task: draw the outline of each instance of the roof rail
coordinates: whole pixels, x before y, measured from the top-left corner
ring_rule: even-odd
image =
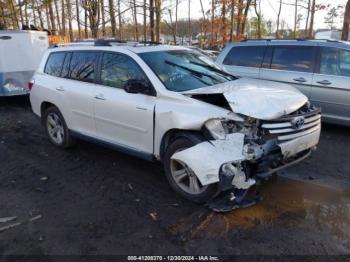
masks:
[[[239,42],[255,41],[288,41],[292,40],[299,41],[307,41],[311,39],[303,38],[299,38],[283,39],[273,39],[269,38],[263,39],[264,38],[260,39],[244,39]]]
[[[112,43],[119,44],[125,44],[129,43],[127,41],[111,38],[113,39],[108,39],[100,38],[102,39],[98,39],[94,40],[94,45],[97,46],[112,46]]]

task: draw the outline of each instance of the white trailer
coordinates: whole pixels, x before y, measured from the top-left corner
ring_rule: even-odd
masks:
[[[28,84],[41,61],[43,55],[49,46],[47,33],[39,31],[0,31],[0,96],[24,95],[29,93]]]

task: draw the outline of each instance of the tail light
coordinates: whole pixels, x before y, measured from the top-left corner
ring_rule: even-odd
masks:
[[[32,81],[28,82],[28,89],[31,91],[34,85],[34,80],[30,80]]]

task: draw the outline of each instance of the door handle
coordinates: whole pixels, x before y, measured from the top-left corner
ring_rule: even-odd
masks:
[[[57,91],[62,91],[60,92],[64,91],[64,88],[62,86],[56,88]]]
[[[101,94],[97,95],[93,98],[100,100],[106,100],[104,96]]]
[[[302,83],[307,82],[307,80],[305,78],[301,77],[297,78],[292,79],[294,80],[294,81]]]
[[[332,83],[327,80],[321,80],[323,81],[318,81],[316,82],[322,85],[332,85],[330,84]]]

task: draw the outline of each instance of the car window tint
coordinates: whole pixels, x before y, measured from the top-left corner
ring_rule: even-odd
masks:
[[[340,49],[336,48],[323,47],[321,50],[320,69],[320,73],[323,74],[339,76],[345,76],[350,77],[350,51]]]
[[[96,52],[74,52],[71,59],[70,63],[69,78],[86,82],[94,82],[95,72],[96,66],[96,62],[98,58],[98,53]]]
[[[223,63],[225,65],[243,66],[250,67],[260,67],[263,59],[264,54],[266,47],[264,46],[237,46],[232,48],[226,57]]]
[[[314,48],[310,46],[275,46],[274,48],[271,66],[271,69],[285,70],[289,71],[310,72],[312,71],[312,65],[314,54]]]
[[[65,57],[66,53],[64,52],[60,52],[58,53],[54,53],[50,54],[44,72],[50,75],[59,77],[61,73],[62,67]]]
[[[134,60],[126,55],[115,53],[104,53],[103,56],[101,66],[101,84],[104,85],[117,88],[123,88],[125,84],[128,80],[135,80],[148,81],[146,77],[140,68]]]

